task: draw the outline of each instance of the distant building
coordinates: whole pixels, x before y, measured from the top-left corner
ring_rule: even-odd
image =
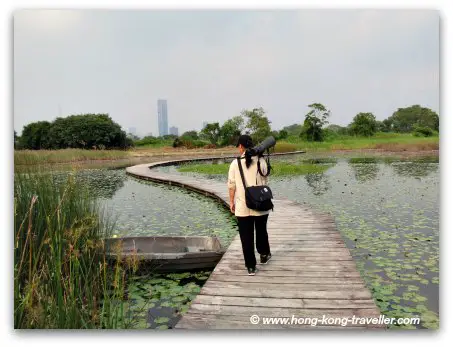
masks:
[[[178,128],[174,126],[173,126],[171,127],[170,127],[169,131],[170,135],[172,135],[179,136],[178,132]]]
[[[136,128],[137,127],[130,127],[128,130],[129,133],[133,135],[137,135]]]
[[[169,135],[168,134],[168,119],[167,104],[167,100],[160,99],[157,101],[158,113],[158,122],[159,136]]]
[[[208,122],[207,121],[203,121],[202,129],[203,129],[207,126]]]

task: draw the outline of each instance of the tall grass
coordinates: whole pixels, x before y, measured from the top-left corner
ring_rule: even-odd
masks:
[[[95,150],[73,149],[63,149],[59,150],[20,150],[14,152],[14,159],[15,165],[24,165],[47,164],[68,162],[67,163],[80,161],[95,160],[113,160],[129,158],[131,157],[131,151],[119,150]]]
[[[112,268],[105,258],[103,238],[110,233],[111,227],[102,216],[97,204],[70,174],[66,182],[59,183],[51,173],[23,173],[15,175],[14,198],[14,328],[50,328],[69,329],[92,328],[110,328],[125,327],[123,300],[127,269],[133,265],[117,262]]]

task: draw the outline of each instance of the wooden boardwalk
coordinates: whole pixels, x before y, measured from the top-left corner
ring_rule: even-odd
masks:
[[[347,248],[330,215],[316,212],[309,208],[293,201],[279,199],[274,199],[275,207],[268,220],[268,228],[269,240],[273,257],[269,263],[264,265],[259,265],[259,254],[256,254],[258,263],[256,276],[248,276],[244,264],[239,234],[235,237],[226,252],[197,296],[193,301],[188,311],[177,324],[175,328],[196,329],[231,329],[334,328],[349,329],[382,328],[386,325],[364,319],[379,318],[380,312],[365,285]],[[127,168],[127,173],[138,178],[180,186],[211,196],[227,206],[229,205],[228,189],[225,183],[150,170],[150,168],[163,165],[176,164],[181,161],[150,163]],[[266,324],[263,320],[272,317],[288,318],[292,324],[287,324],[283,321]],[[258,324],[251,324],[251,315],[257,315],[259,320]],[[363,319],[351,320],[345,325],[344,318],[354,317]],[[319,319],[314,327],[314,319]]]

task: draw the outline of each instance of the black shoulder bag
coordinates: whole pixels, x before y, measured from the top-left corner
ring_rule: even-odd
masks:
[[[246,200],[246,206],[251,209],[258,211],[267,211],[271,209],[273,210],[274,204],[273,206],[272,199],[273,197],[271,189],[267,185],[253,186],[247,187],[240,158],[239,156],[237,159],[240,173],[244,187]]]

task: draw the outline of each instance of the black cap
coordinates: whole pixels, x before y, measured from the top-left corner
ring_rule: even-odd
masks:
[[[244,135],[240,135],[236,146],[237,148],[239,145],[243,145],[245,148],[249,148],[253,147],[253,143],[252,139],[249,135],[245,134]]]

